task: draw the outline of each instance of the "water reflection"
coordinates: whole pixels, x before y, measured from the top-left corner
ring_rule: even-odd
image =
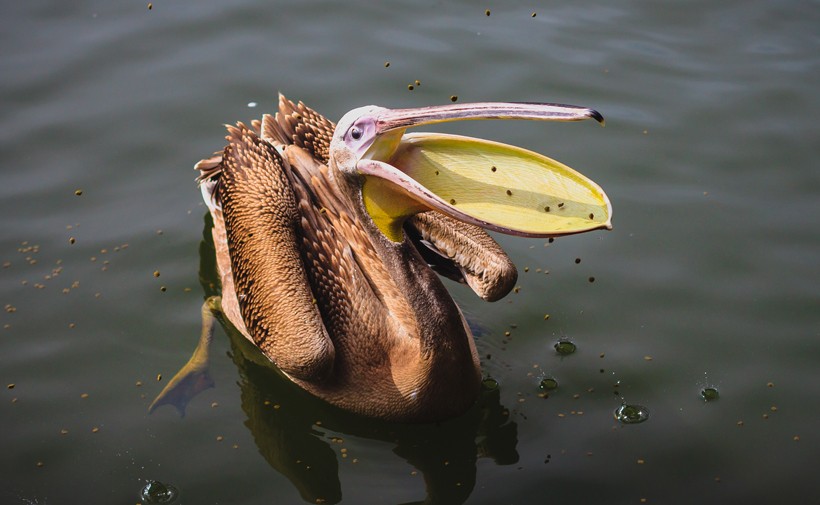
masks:
[[[474,489],[476,474],[476,462],[479,457],[490,457],[499,465],[517,463],[517,426],[509,418],[509,411],[499,404],[499,390],[485,390],[476,405],[462,417],[441,423],[417,425],[399,424],[364,418],[333,407],[311,396],[267,366],[260,364],[247,354],[254,351],[237,332],[232,332],[232,357],[239,370],[243,409],[247,416],[246,426],[250,429],[260,452],[272,467],[289,479],[307,502],[338,503],[342,497],[342,487],[338,475],[338,459],[344,452],[338,453],[336,447],[344,450],[344,438],[340,434],[379,440],[394,444],[393,452],[417,469],[424,477],[427,495],[423,503],[464,503]]]
[[[311,503],[337,503],[342,500],[343,487],[339,477],[339,458],[347,457],[344,436],[360,437],[392,443],[394,453],[414,467],[424,476],[427,497],[419,503],[463,504],[475,487],[477,458],[492,458],[499,466],[517,463],[517,425],[511,420],[509,410],[500,405],[500,388],[484,388],[476,404],[466,413],[455,419],[433,424],[401,424],[366,418],[336,408],[312,396],[294,384],[269,365],[268,360],[217,312],[216,317],[222,324],[231,340],[231,357],[239,370],[242,408],[247,417],[245,424],[250,430],[260,453],[273,468],[291,481],[304,500]],[[152,410],[163,404],[174,405],[182,415],[188,402],[205,387],[212,385],[207,369],[207,351],[215,319],[208,316],[218,289],[213,247],[210,237],[210,216],[206,215],[204,238],[200,248],[200,280],[208,299],[203,307],[204,324],[199,346],[189,362],[151,405]]]

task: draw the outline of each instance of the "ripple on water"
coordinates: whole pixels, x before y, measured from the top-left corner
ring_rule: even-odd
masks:
[[[557,389],[559,384],[556,378],[550,377],[544,377],[540,382],[539,386],[541,390],[548,391],[552,391]]]
[[[491,391],[499,389],[499,384],[493,377],[488,376],[482,380],[482,386],[485,391]]]
[[[140,497],[144,503],[151,504],[169,504],[174,502],[178,496],[178,490],[174,486],[150,479],[140,491]]]
[[[563,356],[573,354],[577,350],[577,346],[573,342],[568,339],[563,338],[556,343],[555,343],[554,347],[557,353]]]
[[[636,424],[641,423],[647,420],[649,416],[649,411],[646,407],[639,405],[632,405],[624,403],[617,408],[614,412],[615,419],[624,424]]]

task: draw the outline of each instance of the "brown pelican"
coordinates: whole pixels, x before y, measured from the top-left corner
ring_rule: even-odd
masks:
[[[565,165],[534,152],[486,140],[433,133],[405,133],[408,128],[424,124],[473,119],[516,119],[574,121],[592,118],[603,124],[602,115],[591,109],[566,105],[531,103],[472,103],[393,110],[375,106],[360,107],[345,114],[336,125],[301,103],[295,104],[280,95],[278,113],[247,125],[228,126],[227,147],[197,165],[201,191],[213,219],[213,236],[222,288],[221,313],[285,376],[312,394],[346,410],[387,420],[418,422],[442,419],[462,413],[473,403],[480,389],[481,374],[473,337],[464,317],[435,272],[466,283],[482,298],[493,302],[513,289],[518,273],[509,258],[484,229],[528,237],[551,237],[610,227],[611,206],[599,186]]]

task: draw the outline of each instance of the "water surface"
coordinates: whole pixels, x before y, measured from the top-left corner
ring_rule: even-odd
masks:
[[[820,342],[820,177],[817,114],[820,109],[820,5],[812,1],[554,3],[466,2],[194,2],[114,3],[91,0],[61,4],[33,1],[4,5],[0,89],[1,212],[4,217],[0,241],[2,317],[0,344],[1,501],[5,503],[136,503],[149,479],[177,487],[181,503],[301,503],[318,499],[346,503],[650,503],[805,503],[820,493],[816,477]],[[211,372],[216,386],[192,400],[183,419],[170,406],[147,415],[149,402],[190,355],[199,336],[201,303],[208,294],[207,251],[200,256],[205,209],[193,181],[193,163],[223,146],[223,123],[256,118],[273,109],[279,90],[336,120],[349,109],[371,103],[392,107],[486,100],[547,101],[593,106],[604,114],[608,126],[486,122],[454,125],[446,130],[512,143],[547,154],[583,172],[605,188],[614,206],[614,230],[548,241],[497,237],[520,269],[520,291],[490,305],[459,285],[447,284],[477,331],[484,372],[492,378],[479,405],[463,417],[437,425],[407,426],[365,421],[326,408],[253,363],[221,328],[217,331]],[[613,414],[622,403],[645,406],[650,418],[639,424],[622,424]],[[553,346],[564,338],[577,345],[574,354],[559,355]],[[560,385],[546,394],[539,384],[548,376]],[[707,403],[700,392],[715,387],[720,397]]]

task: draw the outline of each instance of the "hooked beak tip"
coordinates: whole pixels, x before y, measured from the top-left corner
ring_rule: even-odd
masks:
[[[592,109],[588,109],[589,111],[589,117],[590,117],[598,122],[602,127],[606,127],[606,123],[604,118],[602,114],[596,110]]]

